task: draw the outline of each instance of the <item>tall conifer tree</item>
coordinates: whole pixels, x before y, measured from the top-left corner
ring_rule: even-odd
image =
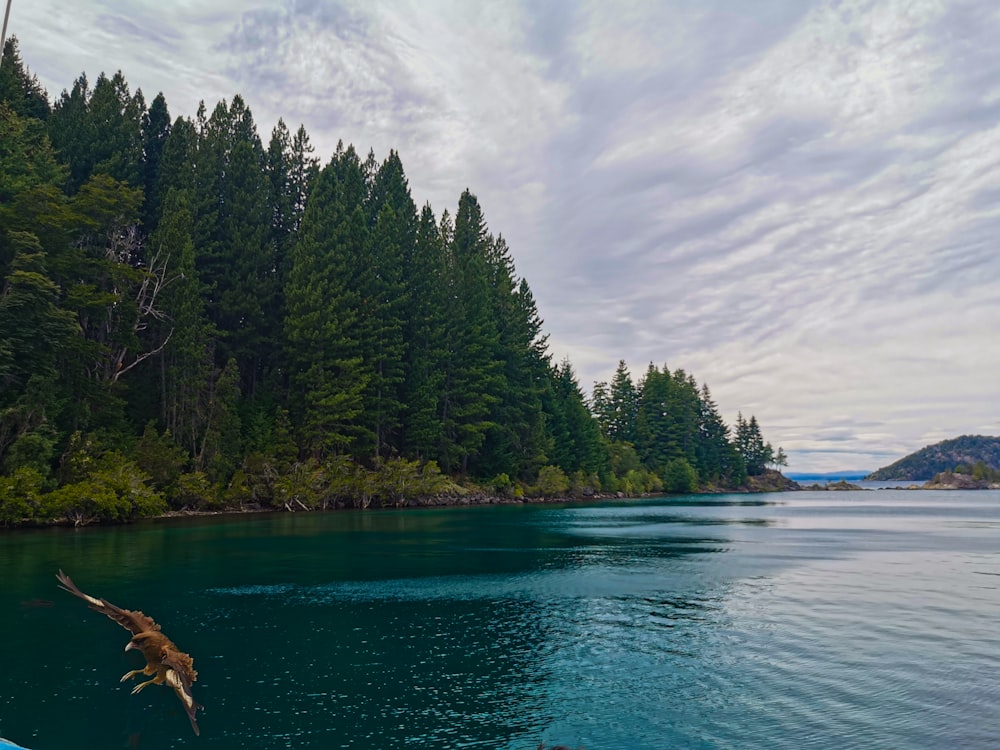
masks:
[[[162,421],[177,442],[192,456],[201,453],[210,414],[208,395],[213,368],[214,331],[204,314],[204,292],[195,264],[195,249],[192,236],[194,222],[188,192],[171,188],[164,201],[163,219],[150,239],[152,245],[171,257],[176,278],[166,291],[164,303],[170,314],[171,337],[162,355],[160,369],[162,384]]]
[[[264,168],[264,152],[250,111],[241,97],[237,95],[229,106],[222,100],[207,120],[200,114],[200,135],[196,166],[198,179],[195,206],[199,273],[209,292],[208,316],[221,335],[217,356],[222,363],[234,357],[241,372],[242,388],[247,396],[253,396],[262,373],[262,348],[265,341],[264,313],[267,283],[273,267],[271,248],[271,218],[269,208],[269,185]]]
[[[69,190],[73,194],[93,175],[104,174],[133,187],[144,187],[142,121],[147,109],[141,91],[132,95],[120,70],[110,78],[101,73],[92,91],[84,74],[79,77],[70,92],[63,91],[47,121],[53,144],[70,169]]]
[[[357,190],[358,163],[352,148],[348,154],[339,148],[334,158],[319,174],[306,206],[301,228],[291,254],[291,264],[285,289],[286,310],[285,329],[290,376],[292,415],[303,448],[316,458],[337,453],[351,453],[367,437],[359,424],[368,377],[364,369],[361,347],[356,335],[360,298],[353,284],[357,250],[367,242],[367,228]]]
[[[461,196],[455,220],[454,233],[449,247],[447,340],[449,345],[442,411],[444,434],[448,451],[443,457],[446,469],[468,473],[470,458],[481,450],[487,431],[494,425],[490,420],[491,409],[499,402],[504,380],[497,361],[498,335],[495,319],[492,314],[487,261],[490,242],[482,212],[476,197],[466,189]]]
[[[359,288],[362,295],[361,337],[364,342],[364,359],[371,378],[365,396],[366,426],[375,437],[373,457],[387,456],[400,451],[403,410],[403,386],[405,370],[406,344],[404,320],[409,293],[403,273],[407,258],[412,257],[416,238],[416,211],[398,154],[393,151],[369,179],[368,212],[371,232],[365,261],[359,269]],[[366,172],[372,168],[369,163],[365,168]]]
[[[47,119],[51,111],[47,94],[35,75],[31,74],[21,59],[18,42],[14,35],[5,40],[0,70],[0,101],[7,105],[13,112],[22,117],[32,118],[42,121]]]
[[[156,229],[157,209],[162,197],[157,192],[157,188],[164,149],[170,134],[171,122],[165,98],[161,91],[153,100],[148,109],[142,116],[142,142],[143,150],[142,183],[145,193],[142,216],[145,231],[148,235]]]
[[[408,291],[406,313],[404,317],[404,335],[407,342],[403,391],[404,410],[402,440],[403,454],[426,460],[441,458],[444,442],[442,411],[442,397],[445,379],[445,365],[448,360],[446,297],[445,239],[429,204],[425,204],[421,212],[411,255],[403,259]]]
[[[612,416],[608,428],[608,434],[609,438],[616,441],[634,443],[636,439],[636,423],[638,412],[638,394],[624,360],[620,360],[611,383],[609,395]]]
[[[541,330],[541,322],[527,281],[517,281],[513,260],[502,236],[490,241],[486,261],[492,304],[492,314],[498,333],[496,355],[503,380],[503,387],[491,412],[492,429],[488,433],[482,459],[477,462],[477,471],[487,476],[503,473],[525,479],[533,478],[541,466],[545,464],[551,446],[546,434],[541,398],[550,365],[545,337]]]

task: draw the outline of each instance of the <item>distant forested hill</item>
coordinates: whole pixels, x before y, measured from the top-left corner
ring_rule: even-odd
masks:
[[[864,479],[875,481],[910,480],[918,481],[928,480],[938,473],[954,469],[958,466],[969,466],[981,462],[992,468],[1000,468],[1000,437],[966,435],[957,438],[943,441],[923,448],[886,467],[880,468]]]

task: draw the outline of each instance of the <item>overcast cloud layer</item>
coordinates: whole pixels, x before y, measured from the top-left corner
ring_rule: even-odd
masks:
[[[452,211],[466,186],[479,196],[491,229],[506,236],[519,270],[534,291],[556,358],[569,357],[587,391],[625,359],[638,377],[650,362],[684,368],[710,387],[727,420],[753,413],[768,439],[788,451],[791,471],[873,470],[931,442],[964,434],[1000,434],[1000,351],[995,332],[1000,313],[1000,8],[994,0],[754,0],[653,0],[649,2],[284,1],[188,0],[14,0],[9,32],[19,36],[23,58],[54,98],[80,74],[121,71],[148,99],[163,90],[173,116],[194,114],[198,104],[243,93],[266,140],[279,115],[293,128],[303,122],[324,162],[340,138],[383,159],[391,147],[399,150],[416,201]]]

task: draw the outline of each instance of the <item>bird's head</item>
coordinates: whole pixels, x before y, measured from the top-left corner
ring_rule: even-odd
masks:
[[[150,633],[138,633],[125,645],[125,651],[134,650],[138,650],[142,651],[144,647],[148,644],[150,639],[154,634]]]

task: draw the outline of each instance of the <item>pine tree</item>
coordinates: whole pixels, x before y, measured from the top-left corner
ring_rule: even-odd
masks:
[[[403,272],[407,258],[412,257],[416,240],[416,212],[398,154],[392,153],[368,180],[370,186],[367,203],[371,234],[363,264],[358,269],[358,287],[362,297],[360,337],[364,343],[363,355],[370,378],[365,395],[365,426],[375,437],[373,459],[400,452],[403,415],[403,388],[406,354],[404,318],[409,294]],[[372,167],[370,163],[365,168],[366,175]]]
[[[447,340],[449,345],[445,374],[442,419],[446,450],[442,457],[444,470],[467,474],[470,459],[482,449],[486,434],[493,426],[490,417],[491,410],[499,401],[504,382],[497,363],[498,336],[495,320],[492,316],[487,261],[490,242],[478,200],[467,189],[460,198],[452,239],[448,248]]]
[[[610,397],[610,389],[607,381],[599,381],[594,384],[589,404],[591,412],[597,421],[602,433],[606,439],[610,440],[610,436],[611,425],[614,418],[614,413]]]
[[[163,154],[171,129],[171,120],[164,95],[160,92],[153,100],[147,111],[143,113],[141,125],[143,157],[142,166],[142,183],[145,197],[142,214],[142,220],[146,234],[150,234],[155,230],[158,217],[158,208],[162,198],[157,191]]]
[[[636,439],[636,427],[639,401],[638,394],[624,360],[620,360],[610,386],[608,395],[611,409],[611,416],[608,426],[608,437],[614,441],[634,443]]]
[[[240,390],[240,373],[235,359],[230,359],[213,380],[208,401],[207,427],[200,452],[196,457],[196,467],[204,471],[212,482],[222,485],[229,480],[239,465],[242,456],[241,433],[241,422],[239,414]]]
[[[187,191],[171,189],[164,201],[163,218],[149,242],[171,258],[176,279],[165,291],[164,306],[169,313],[170,339],[160,359],[162,418],[164,424],[178,442],[193,456],[200,452],[209,418],[208,393],[213,367],[213,341],[215,332],[204,314],[204,291],[195,264],[195,249],[192,237],[194,221]]]
[[[106,174],[135,188],[144,188],[143,169],[143,120],[146,114],[146,106],[141,90],[132,95],[122,73],[118,71],[110,80],[104,76],[99,77],[88,105],[88,109],[94,125],[95,141],[91,147],[94,164],[92,174]]]
[[[68,164],[69,170],[66,186],[71,193],[76,191],[91,174],[95,159],[91,152],[96,136],[96,129],[88,111],[91,91],[86,75],[80,75],[69,91],[64,90],[56,102],[46,123],[49,136],[63,163]]]
[[[189,204],[195,199],[197,182],[195,168],[199,146],[198,135],[194,123],[189,119],[177,118],[171,126],[162,148],[152,187],[147,190],[144,210],[150,233],[158,226],[163,209],[163,203],[170,190],[186,191]],[[190,205],[189,209],[194,220],[194,206]]]
[[[524,401],[524,418],[522,423],[526,429],[519,442],[521,453],[520,462],[520,475],[534,474],[536,469],[547,462],[553,447],[553,441],[546,429],[546,417],[544,411],[543,398],[548,385],[551,368],[551,359],[548,349],[548,335],[543,333],[543,321],[540,316],[533,295],[526,279],[522,277],[515,292],[515,330],[519,335],[514,339],[522,346],[527,345],[526,350],[521,350],[524,358],[520,379]]]
[[[40,238],[52,232],[45,232],[45,227],[62,224],[59,216],[53,216],[48,220],[48,207],[36,208],[37,204],[65,204],[65,198],[56,186],[65,180],[65,168],[58,164],[43,123],[34,118],[20,116],[11,108],[0,103],[0,230],[18,229],[31,232]],[[13,254],[4,244],[0,244],[0,273],[5,273]],[[65,240],[68,236],[61,227],[57,233]]]
[[[737,419],[735,444],[743,461],[748,475],[756,476],[764,473],[773,456],[769,444],[764,443],[756,417],[752,416],[746,421],[739,412]]]
[[[639,387],[639,403],[636,424],[636,450],[644,465],[652,472],[661,471],[669,459],[674,456],[668,431],[667,410],[669,406],[671,381],[669,372],[665,367],[663,373],[651,362]]]
[[[79,77],[70,92],[63,91],[47,122],[53,144],[70,169],[68,192],[75,193],[91,176],[103,174],[134,187],[144,187],[142,122],[147,110],[141,90],[132,95],[121,71],[110,78],[101,73],[92,91],[84,74]]]
[[[250,110],[238,95],[230,106],[228,123],[231,129],[226,170],[222,184],[222,208],[221,212],[222,250],[219,260],[225,264],[225,269],[213,269],[219,272],[205,280],[214,285],[218,296],[214,311],[217,326],[226,333],[223,349],[235,357],[240,368],[242,382],[247,396],[254,395],[261,373],[265,326],[264,312],[267,295],[267,283],[273,268],[268,202],[269,192],[264,166],[264,154]]]
[[[365,424],[374,436],[374,458],[390,455],[399,450],[399,432],[402,421],[401,387],[403,382],[405,347],[402,316],[405,297],[402,275],[402,255],[400,223],[393,207],[387,204],[381,210],[370,237],[367,270],[361,277],[361,335],[365,365],[370,375],[365,396]]]
[[[30,116],[21,116],[5,103],[0,103],[0,464],[11,473],[19,466],[31,467],[45,478],[64,423],[60,420],[69,401],[65,376],[67,357],[78,340],[80,331],[76,314],[65,305],[66,288],[79,276],[79,252],[73,245],[75,218],[62,192],[55,186],[64,182],[66,171],[57,163],[42,122]],[[16,61],[5,56],[0,78],[12,72],[5,67]]]
[[[289,255],[302,219],[310,188],[318,172],[317,162],[308,135],[302,125],[293,136],[280,118],[273,131],[266,155],[266,170],[270,187],[269,206],[271,221],[270,247],[272,255],[270,271],[266,279],[264,312],[265,328],[263,335],[267,343],[263,349],[271,355],[265,357],[265,369],[272,371],[280,370],[282,365],[282,347],[277,343],[282,340],[282,322],[284,318],[284,290],[290,263]]]
[[[671,440],[675,447],[673,457],[683,459],[695,467],[699,434],[700,405],[697,382],[683,370],[679,368],[671,376],[672,381],[671,398],[669,409]]]
[[[47,94],[35,75],[31,74],[21,59],[17,37],[12,35],[5,41],[0,69],[0,103],[7,105],[17,116],[45,121],[51,112]]]
[[[356,335],[360,300],[353,283],[357,250],[367,242],[367,228],[356,186],[359,165],[352,148],[348,153],[339,148],[332,161],[320,172],[308,201],[296,244],[292,247],[291,264],[285,289],[286,308],[285,323],[288,361],[290,369],[292,417],[300,436],[300,446],[317,459],[332,454],[351,452],[367,437],[358,422],[368,381],[363,365],[361,347]]]
[[[530,288],[525,280],[517,280],[512,257],[503,237],[498,237],[490,243],[487,261],[494,319],[498,331],[497,350],[504,386],[492,411],[490,420],[495,426],[488,432],[482,458],[476,462],[476,471],[486,476],[504,474],[525,479],[533,477],[546,462],[551,446],[545,432],[545,422],[541,399],[550,367],[546,338],[541,331],[542,324]]]
[[[606,473],[610,467],[610,457],[597,422],[590,413],[572,367],[567,359],[551,370],[551,388],[546,396],[546,412],[551,416],[553,438],[551,462],[568,474],[579,472],[598,475]]]
[[[404,275],[407,280],[406,312],[404,316],[404,336],[407,343],[403,389],[404,413],[401,444],[404,455],[424,460],[441,458],[444,442],[443,423],[441,417],[447,355],[445,264],[445,237],[438,225],[430,205],[425,205],[421,212],[411,255],[404,257]]]
[[[788,466],[788,458],[786,454],[780,445],[779,447],[773,461],[774,465],[778,468],[779,472],[781,468]]]
[[[14,248],[12,268],[0,287],[0,387],[0,462],[10,472],[22,465],[34,465],[44,477],[48,474],[55,438],[51,422],[60,412],[55,382],[58,378],[58,364],[61,352],[70,347],[79,330],[75,315],[59,306],[60,288],[49,278],[45,264],[45,255],[36,237],[28,232],[13,232],[9,238]],[[32,435],[35,448],[32,459],[11,462],[5,454],[10,450],[24,452],[28,437]],[[45,399],[33,398],[31,393],[44,393]]]
[[[742,458],[730,441],[729,428],[724,422],[706,384],[702,386],[699,396],[699,437],[695,468],[702,479],[709,482],[740,485],[745,479],[745,469]]]

